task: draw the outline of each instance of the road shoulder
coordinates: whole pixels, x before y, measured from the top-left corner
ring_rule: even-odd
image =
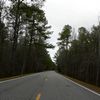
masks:
[[[98,87],[94,85],[89,84],[79,80],[72,78],[68,76],[65,77],[73,81],[74,82],[78,83],[78,84],[83,86],[99,94],[100,94],[100,87]]]

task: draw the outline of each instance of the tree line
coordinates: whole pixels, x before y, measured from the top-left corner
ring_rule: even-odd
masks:
[[[48,43],[47,40],[48,39],[50,38],[50,34],[52,34],[51,30],[50,32],[50,27],[52,27],[48,25],[48,22],[45,16],[45,14],[42,8],[45,0],[30,0],[30,2],[29,2],[26,0],[0,0],[0,77],[3,77],[16,75],[29,73],[33,72],[37,72],[41,71],[54,69],[54,63],[53,63],[47,50],[47,49],[54,48],[54,46]]]
[[[93,26],[90,31],[88,30],[84,27],[80,27],[78,30],[78,36],[76,36],[75,32],[72,31],[72,27],[69,25],[65,25],[61,32],[60,31],[57,45],[58,44],[59,49],[55,55],[56,61],[55,59],[56,65],[58,67],[55,67],[55,65],[51,59],[49,54],[47,50],[48,49],[54,48],[54,46],[53,45],[48,43],[47,41],[52,33],[50,30],[51,26],[48,25],[48,22],[45,16],[45,14],[42,8],[44,4],[45,0],[30,0],[30,3],[26,0],[11,0],[5,1],[7,0],[1,0],[0,3],[0,78],[2,77],[6,77],[10,76],[23,74],[37,72],[48,70],[51,70],[57,68],[57,69],[57,70],[63,74],[76,78],[80,80],[100,86],[100,24],[96,26]]]
[[[93,26],[90,31],[88,30],[84,27],[80,27],[78,30],[78,36],[76,36],[75,32],[72,31],[72,27],[69,25],[65,25],[61,32],[60,31],[57,45],[58,43],[59,48],[55,56],[56,59],[55,59],[57,67],[58,67],[58,71],[64,74],[69,76],[83,81],[89,83],[94,84],[98,86],[100,86],[100,24],[98,25],[93,25]]]

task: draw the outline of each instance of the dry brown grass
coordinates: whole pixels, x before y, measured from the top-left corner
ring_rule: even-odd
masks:
[[[0,81],[4,81],[14,79],[18,78],[29,75],[34,74],[32,73],[28,73],[30,74],[25,74],[14,76],[10,77],[0,78]]]
[[[68,78],[77,83],[90,89],[100,94],[100,87],[98,87],[94,85],[89,84],[79,80],[72,78],[67,76],[67,78]]]
[[[94,85],[89,84],[79,80],[66,76],[68,78],[77,83],[90,89],[100,94],[100,87],[98,87]],[[32,73],[28,74],[27,74],[16,76],[5,78],[1,78],[0,81],[3,81],[17,78],[24,76],[31,75]]]

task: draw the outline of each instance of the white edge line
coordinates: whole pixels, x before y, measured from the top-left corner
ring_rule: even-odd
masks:
[[[86,87],[75,82],[69,79],[64,76],[64,78],[79,86],[80,87],[84,88],[86,90],[90,91],[90,92],[95,94],[99,96],[100,96],[100,94]],[[19,79],[21,79],[31,76],[33,76],[33,73],[32,75],[24,76],[12,79],[3,81],[0,82],[1,83],[7,82]],[[39,73],[38,72],[38,74],[39,74]],[[34,73],[34,75],[35,75],[35,74]]]
[[[16,80],[21,79],[22,79],[32,76],[39,74],[41,73],[34,73],[30,75],[20,76],[16,78],[4,80],[5,81],[1,80],[0,83],[3,83]]]
[[[100,96],[100,94],[86,87],[75,82],[65,77],[64,78],[66,79],[79,86],[80,87],[84,88],[85,90],[89,90],[88,91],[97,95]]]

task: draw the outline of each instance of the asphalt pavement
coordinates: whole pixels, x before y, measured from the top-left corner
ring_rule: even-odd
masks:
[[[31,75],[25,76],[23,77],[0,82],[0,100],[100,100],[100,94],[98,94],[92,91],[78,85],[74,83],[68,79],[63,76],[59,74],[54,71],[46,71],[48,72],[43,72]]]

